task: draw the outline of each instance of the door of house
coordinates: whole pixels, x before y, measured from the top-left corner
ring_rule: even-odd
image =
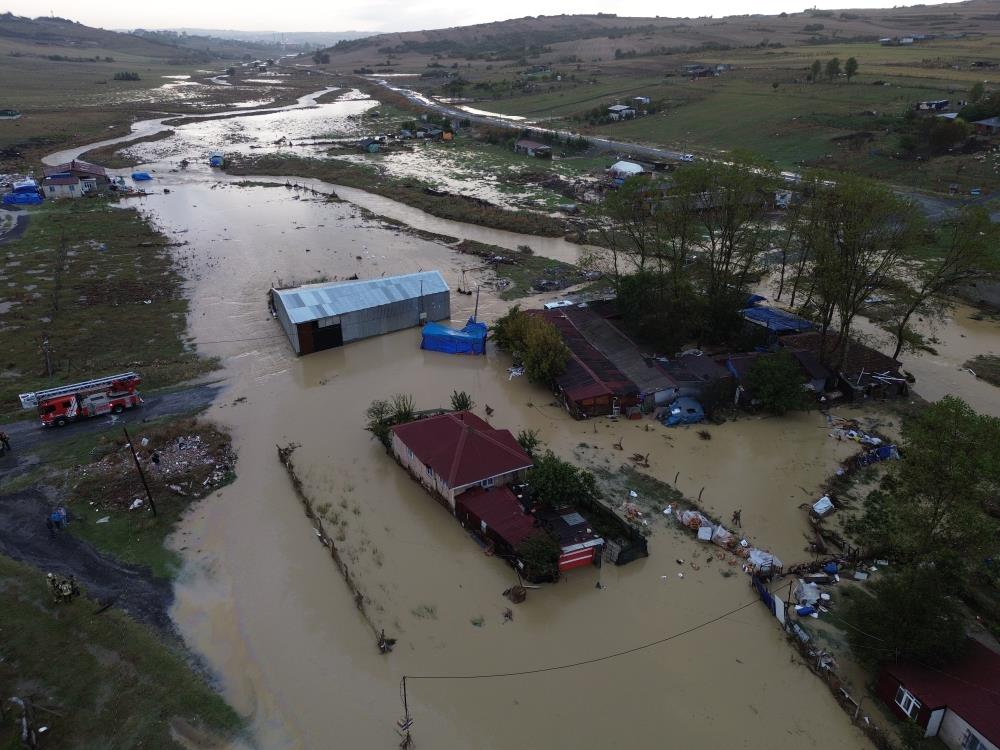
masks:
[[[618,399],[614,398],[612,401],[612,406],[611,415],[616,417],[620,415],[620,404]]]

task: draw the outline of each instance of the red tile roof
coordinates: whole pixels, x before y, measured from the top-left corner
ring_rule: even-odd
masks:
[[[45,177],[42,182],[42,186],[55,185],[75,185],[79,184],[80,180],[78,177],[70,175],[71,176],[53,176]]]
[[[1000,655],[975,640],[970,639],[965,652],[957,661],[939,670],[912,664],[898,664],[885,666],[883,670],[897,680],[925,706],[931,709],[947,707],[963,719],[993,744],[1000,745]]]
[[[403,444],[424,464],[445,480],[448,487],[455,488],[477,483],[486,479],[533,466],[532,459],[520,446],[509,430],[494,429],[486,422],[470,412],[463,411],[443,414],[392,427],[393,431]]]
[[[464,492],[456,498],[456,507],[463,507],[477,519],[486,523],[487,527],[513,548],[525,539],[539,532],[535,525],[535,519],[524,511],[517,499],[508,486],[489,489],[476,487]]]

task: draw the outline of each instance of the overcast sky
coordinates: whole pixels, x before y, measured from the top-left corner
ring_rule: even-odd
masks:
[[[50,0],[35,6],[18,5],[7,9],[18,15],[35,15],[47,11],[88,25],[114,29],[192,27],[223,29],[293,31],[401,31],[463,25],[534,15],[610,12],[623,16],[676,16],[795,12],[814,6],[821,8],[875,8],[916,3],[887,0],[701,0],[697,2],[669,0],[508,0],[502,3],[464,2],[460,0],[363,0],[298,0],[292,3],[252,2],[245,0],[177,0],[145,2],[130,0]]]

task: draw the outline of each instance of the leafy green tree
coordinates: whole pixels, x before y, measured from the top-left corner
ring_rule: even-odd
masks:
[[[782,415],[789,411],[807,408],[810,398],[803,387],[805,379],[797,362],[791,354],[785,351],[776,353],[759,356],[754,362],[747,374],[747,387],[752,397],[760,402],[761,409],[773,414]]]
[[[490,330],[490,336],[498,347],[516,356],[520,353],[524,344],[530,317],[521,310],[519,305],[513,305],[508,312],[494,323]]]
[[[528,472],[527,481],[531,488],[536,502],[541,506],[550,508],[573,502],[591,502],[596,500],[599,494],[594,476],[588,471],[578,468],[556,456],[552,451],[547,451],[541,456],[535,457],[535,466]]]
[[[832,81],[840,75],[841,69],[839,58],[835,57],[826,62],[825,72],[828,79]]]
[[[946,578],[933,569],[909,568],[900,572],[880,573],[868,589],[852,591],[843,618],[853,626],[847,632],[852,649],[859,658],[870,664],[892,660],[914,660],[933,666],[943,666],[960,653],[966,637],[964,621],[956,601],[949,594],[950,588]]]
[[[948,396],[925,407],[915,416],[904,421],[901,445],[903,460],[893,463],[879,490],[866,498],[863,516],[850,522],[849,532],[872,549],[884,552],[900,563],[923,569],[933,568],[960,581],[990,553],[998,531],[997,522],[986,510],[1000,491],[1000,419],[978,414],[961,399]]]
[[[822,63],[818,60],[814,60],[811,65],[810,70],[811,81],[815,83],[818,79],[822,69]]]
[[[530,380],[554,387],[556,379],[564,372],[570,354],[557,329],[543,318],[525,313],[515,306],[504,316],[497,320],[493,327],[492,337],[499,347],[509,352],[524,365],[526,375]]]
[[[541,531],[524,539],[515,549],[516,556],[524,563],[524,574],[526,578],[532,581],[552,580],[558,577],[558,561],[561,551],[557,541],[549,532]]]
[[[969,93],[969,101],[974,104],[979,103],[983,98],[985,94],[985,84],[981,81],[972,86]]]
[[[416,416],[415,408],[412,396],[408,394],[396,394],[390,399],[377,399],[372,402],[366,411],[366,430],[372,433],[388,451],[391,445],[391,438],[390,427],[413,421]]]
[[[460,391],[454,390],[451,396],[451,407],[453,411],[471,411],[475,405],[474,401],[470,395],[464,391],[458,392]]]
[[[538,430],[534,429],[528,429],[524,430],[520,430],[516,438],[521,448],[532,457],[541,442],[538,436]]]
[[[848,82],[858,73],[859,64],[854,56],[848,58],[845,64],[844,72]]]

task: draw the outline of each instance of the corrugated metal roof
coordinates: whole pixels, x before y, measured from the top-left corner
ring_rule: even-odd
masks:
[[[282,290],[275,290],[274,294],[281,300],[293,324],[331,317],[389,304],[400,301],[450,291],[439,271],[430,271],[399,276],[360,281],[352,281],[310,285]]]

